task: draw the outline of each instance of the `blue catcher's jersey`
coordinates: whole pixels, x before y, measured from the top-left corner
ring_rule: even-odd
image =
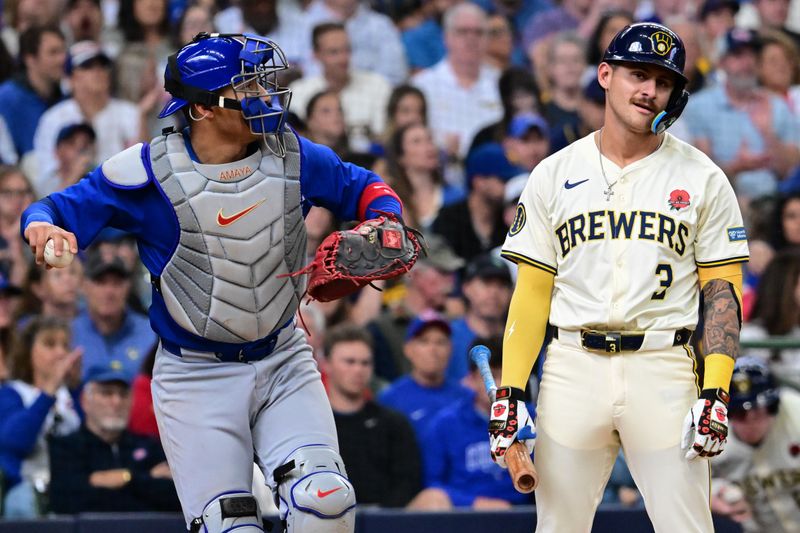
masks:
[[[125,179],[108,180],[101,165],[75,185],[32,204],[22,215],[22,229],[34,221],[49,222],[75,234],[81,249],[88,247],[103,228],[111,227],[133,234],[137,239],[141,261],[152,275],[160,276],[176,250],[181,232],[175,210],[154,175],[150,159],[150,144],[141,147],[141,167],[136,160],[130,159],[130,175],[140,174],[141,179],[127,183]],[[375,210],[401,215],[401,206],[388,187],[370,187],[368,194],[362,194],[370,185],[384,183],[376,174],[355,165],[341,161],[330,149],[298,136],[300,149],[300,185],[302,212],[304,217],[312,206],[325,207],[341,220],[369,219],[378,216]],[[155,289],[150,310],[151,327],[160,337],[182,347],[207,351],[219,351],[232,348],[232,344],[208,340],[192,333],[178,325],[167,310],[163,297]],[[188,135],[183,135],[187,150],[193,160],[198,160],[191,148]]]

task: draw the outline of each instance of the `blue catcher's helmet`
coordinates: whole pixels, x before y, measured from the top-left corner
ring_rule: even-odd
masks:
[[[281,155],[285,152],[280,135],[284,130],[286,113],[291,99],[291,91],[278,84],[277,73],[288,68],[285,56],[277,44],[265,38],[250,34],[217,34],[199,33],[191,42],[169,57],[164,76],[165,89],[173,96],[158,115],[163,118],[193,103],[240,110],[250,126],[252,132],[275,137]],[[236,99],[223,98],[216,92],[228,86],[233,88]]]
[[[779,390],[771,372],[766,364],[760,359],[749,356],[739,357],[736,362],[731,383],[729,412],[735,415],[759,407],[766,407],[771,414],[777,413],[779,402]]]
[[[656,23],[643,22],[629,25],[624,28],[614,37],[603,55],[602,61],[609,63],[644,63],[663,67],[676,75],[676,83],[669,101],[665,109],[655,116],[651,125],[651,131],[656,134],[662,133],[676,121],[688,102],[689,93],[684,90],[688,81],[683,72],[686,59],[685,47],[679,36],[667,27]]]

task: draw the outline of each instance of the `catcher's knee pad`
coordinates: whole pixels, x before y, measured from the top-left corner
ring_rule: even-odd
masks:
[[[276,488],[276,502],[281,512],[281,517],[286,522],[287,533],[353,533],[355,518],[354,508],[356,504],[354,488],[347,478],[343,462],[339,454],[326,445],[309,445],[298,448],[290,454],[283,466],[277,468],[274,473]]]
[[[190,526],[190,533],[225,533],[233,530],[237,533],[264,533],[262,518],[257,501],[251,493],[234,491],[219,495],[212,500],[204,507],[202,516],[194,519]]]

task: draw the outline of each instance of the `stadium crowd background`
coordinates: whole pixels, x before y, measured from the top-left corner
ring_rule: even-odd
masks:
[[[282,80],[293,89],[290,124],[313,141],[330,146],[342,159],[373,169],[395,188],[405,203],[406,222],[425,231],[431,251],[403,281],[332,303],[302,305],[302,325],[309,332],[336,417],[343,455],[361,505],[443,510],[456,506],[496,510],[533,500],[514,492],[506,473],[490,461],[486,431],[488,403],[466,357],[474,342],[488,343],[498,353],[516,271],[498,255],[530,170],[548,155],[602,126],[604,95],[594,76],[603,50],[616,32],[633,20],[659,21],[674,29],[686,43],[690,106],[669,132],[705,151],[729,175],[745,216],[752,258],[746,270],[743,340],[800,334],[800,1],[632,0],[238,0],[5,0],[0,37],[0,357],[0,503],[7,518],[87,511],[178,510],[178,505],[157,437],[149,390],[155,340],[145,315],[151,288],[131,238],[108,230],[66,270],[37,268],[19,232],[19,216],[30,202],[71,185],[110,155],[180,124],[156,119],[168,96],[161,87],[167,56],[201,32],[255,32],[277,41],[292,66]],[[621,459],[615,468],[603,501],[642,505],[632,479]],[[346,223],[315,207],[307,217],[309,257],[324,237]],[[784,379],[800,381],[800,350],[759,353]],[[261,482],[255,481],[265,507],[270,504]],[[529,389],[535,405],[536,373]]]

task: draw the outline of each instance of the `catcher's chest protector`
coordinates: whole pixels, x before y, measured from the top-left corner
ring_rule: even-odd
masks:
[[[277,278],[302,267],[306,251],[306,233],[300,205],[300,156],[298,139],[292,134],[283,134],[288,153],[282,160],[264,148],[243,160],[223,165],[204,165],[191,161],[181,134],[175,133],[153,140],[150,153],[154,174],[175,210],[180,226],[180,242],[161,275],[160,286],[167,309],[174,320],[188,331],[214,341],[238,343],[262,338],[294,316],[305,288],[305,276]]]

